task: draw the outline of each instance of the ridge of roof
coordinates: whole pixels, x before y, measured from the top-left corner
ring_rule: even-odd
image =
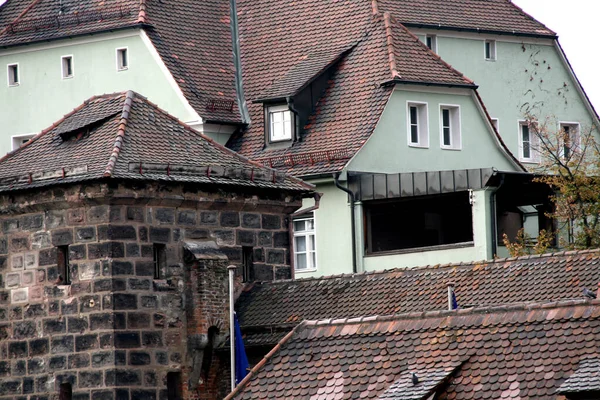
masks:
[[[125,132],[132,103],[135,96],[134,92],[130,90],[127,92],[122,111],[119,123],[116,137],[112,152],[109,158],[107,166],[103,176],[107,177],[111,177],[113,173],[115,165],[117,161],[125,136]]]
[[[532,21],[543,26],[544,27],[556,37],[557,37],[557,33],[553,30],[549,28],[548,27],[547,25],[541,22],[534,17],[523,9],[523,8],[518,5],[511,0],[504,0],[509,3],[527,18],[528,18]]]
[[[446,325],[451,325],[452,320],[471,315],[485,314],[490,321],[489,316],[495,314],[515,314],[521,311],[544,310],[551,310],[581,306],[600,306],[600,299],[567,299],[567,300],[536,302],[529,302],[511,303],[502,305],[466,308],[454,310],[442,310],[418,312],[402,313],[387,315],[378,315],[349,318],[314,320],[304,320],[293,330],[299,332],[305,329],[314,327],[348,325],[367,324],[377,325],[386,328],[383,323],[393,321],[400,321],[434,319],[444,318],[448,321]],[[494,325],[503,325],[515,323],[512,320],[503,318],[495,321]],[[560,319],[563,317],[559,313],[554,313],[551,319]],[[478,324],[463,324],[463,326],[475,326]],[[344,335],[344,333],[336,332],[336,334]],[[454,327],[459,324],[453,324]]]
[[[147,23],[147,19],[146,10],[147,10],[146,5],[146,1],[148,0],[140,0],[140,9],[138,14],[138,18],[137,22],[142,24],[146,24]]]
[[[366,271],[358,273],[329,275],[320,277],[311,277],[270,281],[253,282],[249,287],[256,285],[277,285],[293,283],[308,283],[316,281],[321,281],[341,279],[348,279],[359,278],[369,276],[384,275],[396,272],[406,272],[415,274],[420,272],[437,271],[444,269],[452,269],[471,266],[476,267],[484,265],[488,265],[501,264],[516,261],[541,260],[545,258],[567,256],[580,256],[592,254],[597,254],[600,258],[600,249],[588,249],[584,250],[575,250],[552,253],[547,253],[539,255],[530,255],[514,257],[501,258],[490,260],[483,260],[471,262],[465,262],[431,265],[412,267],[401,267],[375,271]]]
[[[384,18],[383,18],[386,34],[387,48],[392,79],[401,79],[402,77],[397,69],[396,58],[394,50],[394,42],[393,37],[391,17],[388,11],[383,14]]]

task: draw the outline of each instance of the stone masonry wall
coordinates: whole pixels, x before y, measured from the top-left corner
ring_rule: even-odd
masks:
[[[0,196],[0,399],[57,399],[60,383],[70,382],[73,389],[73,398],[78,400],[149,399],[166,399],[166,373],[184,370],[189,363],[186,321],[186,273],[183,261],[183,241],[214,240],[234,265],[241,262],[243,246],[253,246],[255,267],[251,274],[258,280],[290,277],[288,235],[285,217],[301,205],[298,199],[284,197],[265,199],[258,196],[199,192],[190,188],[153,185],[120,185],[94,184]],[[226,285],[202,294],[213,303],[204,309],[207,315],[196,316],[193,331],[202,335],[216,321],[222,321],[220,329],[226,332],[228,320],[223,321],[227,306]],[[68,245],[72,275],[70,285],[58,284],[56,246]],[[160,279],[154,279],[153,242],[166,244],[167,262]]]

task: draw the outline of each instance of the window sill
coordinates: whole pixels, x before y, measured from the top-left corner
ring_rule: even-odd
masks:
[[[416,148],[427,149],[429,148],[428,144],[426,147],[426,145],[422,145],[411,143],[409,143],[408,146],[411,147]]]
[[[496,59],[485,59],[485,61],[492,62],[496,62]]]
[[[18,83],[14,84],[9,84],[8,87],[17,87],[21,85]]]
[[[74,78],[74,76],[66,76],[68,77],[64,77],[61,79],[65,80],[69,80]]]
[[[519,161],[523,163],[532,164],[540,164],[540,161],[535,160],[531,159],[521,159],[520,157]]]
[[[295,274],[302,273],[308,273],[317,272],[317,269],[315,268],[313,269],[303,269],[301,270],[295,269]]]
[[[127,71],[128,69],[128,67],[123,67],[125,68],[119,68],[118,67],[117,72]]]
[[[460,151],[463,149],[460,147],[451,147],[441,146],[441,149],[444,150],[456,151]]]
[[[463,248],[474,247],[474,241],[469,241],[471,242],[466,242],[451,244],[431,246],[415,248],[403,249],[386,251],[367,253],[364,257],[374,257],[383,256],[398,255],[416,253],[420,253],[432,251],[441,251],[455,249]]]

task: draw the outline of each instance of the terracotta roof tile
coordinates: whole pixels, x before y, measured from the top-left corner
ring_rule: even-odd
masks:
[[[227,399],[283,399],[296,398],[329,399],[363,398],[370,399],[428,399],[432,394],[441,399],[496,399],[513,398],[528,399],[555,398],[557,389],[566,381],[579,382],[581,376],[594,370],[586,360],[592,356],[597,357],[597,349],[600,344],[600,301],[578,300],[545,305],[541,304],[520,305],[507,309],[503,307],[476,309],[461,313],[450,311],[368,318],[358,321],[342,321],[306,322],[300,325],[280,342],[250,373]],[[594,371],[594,378],[581,380],[585,384],[598,380]],[[413,372],[419,381],[413,383]]]
[[[600,251],[586,251],[517,258],[475,263],[388,270],[388,271],[274,282],[255,283],[242,293],[236,305],[241,327],[293,326],[304,320],[332,318],[349,318],[367,315],[386,315],[399,313],[443,310],[447,308],[447,284],[453,282],[459,306],[463,308],[500,305],[525,302],[553,301],[562,299],[583,298],[582,289],[587,288],[595,292],[600,281]]]
[[[600,359],[597,353],[586,358],[582,359],[575,373],[568,378],[559,388],[556,393],[563,393],[561,394],[583,392],[600,392]],[[586,339],[580,340],[576,338],[574,343],[581,343]]]
[[[554,37],[555,33],[529,15],[509,0],[419,0],[413,1],[383,0],[377,0],[379,11],[383,12],[390,11],[401,23],[419,26],[427,26],[439,28],[454,28],[460,30],[486,31],[510,34],[522,34]]]
[[[77,181],[112,178],[177,182],[187,182],[290,191],[311,191],[312,186],[251,161],[216,143],[176,119],[141,96],[131,91],[92,98],[20,148],[0,160],[0,191],[29,188]]]

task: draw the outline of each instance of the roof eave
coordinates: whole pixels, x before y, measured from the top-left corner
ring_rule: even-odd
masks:
[[[397,84],[410,84],[428,86],[442,87],[457,88],[462,88],[475,90],[478,89],[478,85],[474,84],[466,83],[462,84],[458,83],[448,83],[434,82],[420,81],[410,80],[398,78],[393,79],[382,82],[380,86],[389,86]]]
[[[556,33],[542,34],[538,34],[527,32],[510,31],[506,31],[487,29],[472,28],[449,26],[437,25],[433,24],[411,23],[403,23],[404,26],[415,28],[431,29],[451,31],[468,32],[474,33],[491,34],[510,36],[528,37],[537,38],[553,39],[557,39],[558,37]]]

